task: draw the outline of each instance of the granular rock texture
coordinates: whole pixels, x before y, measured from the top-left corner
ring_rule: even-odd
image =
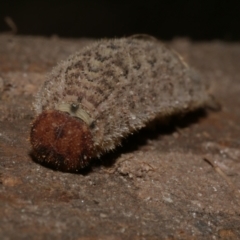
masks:
[[[0,239],[236,239],[240,238],[240,209],[239,205],[240,171],[240,130],[239,126],[240,118],[240,77],[239,59],[240,55],[240,44],[219,42],[203,43],[193,43],[179,38],[168,45],[177,50],[189,64],[197,69],[209,85],[211,92],[222,105],[222,110],[218,112],[195,111],[183,117],[179,116],[166,123],[144,129],[124,140],[123,145],[111,153],[103,156],[99,161],[94,161],[92,166],[77,174],[58,172],[37,164],[31,154],[31,147],[29,141],[30,125],[35,116],[32,106],[36,93],[45,80],[45,76],[55,64],[92,42],[87,40],[68,40],[0,35],[0,213]]]

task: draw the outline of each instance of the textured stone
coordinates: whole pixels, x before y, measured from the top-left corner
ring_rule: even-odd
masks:
[[[35,37],[23,37],[7,35],[0,35],[0,76],[3,82],[0,96],[0,239],[7,239],[207,239],[240,239],[240,209],[239,205],[240,171],[240,141],[240,113],[239,109],[240,103],[240,70],[239,66],[240,44],[219,42],[201,43],[192,43],[186,40],[178,39],[168,44],[181,54],[189,65],[195,67],[210,85],[210,89],[223,106],[220,112],[205,112],[199,111],[188,114],[182,118],[175,118],[165,126],[161,124],[151,129],[144,129],[124,140],[123,144],[112,153],[105,155],[90,168],[76,174],[53,171],[34,162],[30,155],[31,147],[29,142],[30,124],[35,116],[31,106],[37,91],[45,80],[45,76],[57,62],[65,59],[89,42],[78,40],[47,39]],[[218,168],[230,179],[231,185],[218,173]],[[209,159],[214,165],[208,164],[203,158]]]

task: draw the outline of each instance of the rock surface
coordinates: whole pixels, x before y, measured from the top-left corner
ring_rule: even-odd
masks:
[[[78,174],[64,173],[50,169],[35,163],[31,157],[31,148],[28,140],[29,136],[30,124],[34,117],[32,102],[38,89],[45,79],[45,75],[57,63],[93,40],[82,39],[76,40],[65,40],[57,38],[25,37],[9,35],[0,35],[0,214],[0,239],[7,239],[165,239],[240,239],[240,125],[240,64],[240,44],[220,42],[193,43],[184,39],[176,39],[168,44],[180,53],[189,64],[199,70],[210,85],[212,93],[222,105],[221,111],[198,111],[173,120],[167,124],[157,126],[152,129],[144,129],[125,140],[122,147],[94,162],[90,168]]]

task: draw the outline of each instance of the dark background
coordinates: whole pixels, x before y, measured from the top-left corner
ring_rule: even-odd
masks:
[[[158,1],[150,0],[146,1],[124,0],[78,0],[47,0],[37,1],[23,0],[13,1],[1,0],[0,7],[0,32],[4,32],[10,29],[4,20],[6,16],[10,17],[16,25],[18,30],[17,33],[23,35],[43,35],[47,36],[56,35],[63,37],[118,37],[125,36],[137,33],[145,33],[153,35],[162,39],[169,40],[178,37],[187,37],[193,40],[206,40],[219,39],[233,41],[240,41],[240,1],[202,0],[172,0]]]

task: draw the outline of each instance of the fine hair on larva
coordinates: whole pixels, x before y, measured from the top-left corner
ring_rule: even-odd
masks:
[[[108,39],[95,42],[72,55],[66,60],[59,63],[47,77],[47,79],[38,93],[34,105],[37,116],[32,125],[31,134],[31,141],[35,158],[41,163],[48,163],[57,169],[69,171],[76,171],[87,166],[92,158],[99,157],[104,153],[109,151],[121,144],[122,139],[137,130],[142,128],[155,119],[160,119],[173,115],[186,112],[205,107],[210,104],[212,98],[208,91],[206,84],[201,78],[198,72],[186,64],[181,56],[157,40],[149,38],[130,37],[132,38]]]

